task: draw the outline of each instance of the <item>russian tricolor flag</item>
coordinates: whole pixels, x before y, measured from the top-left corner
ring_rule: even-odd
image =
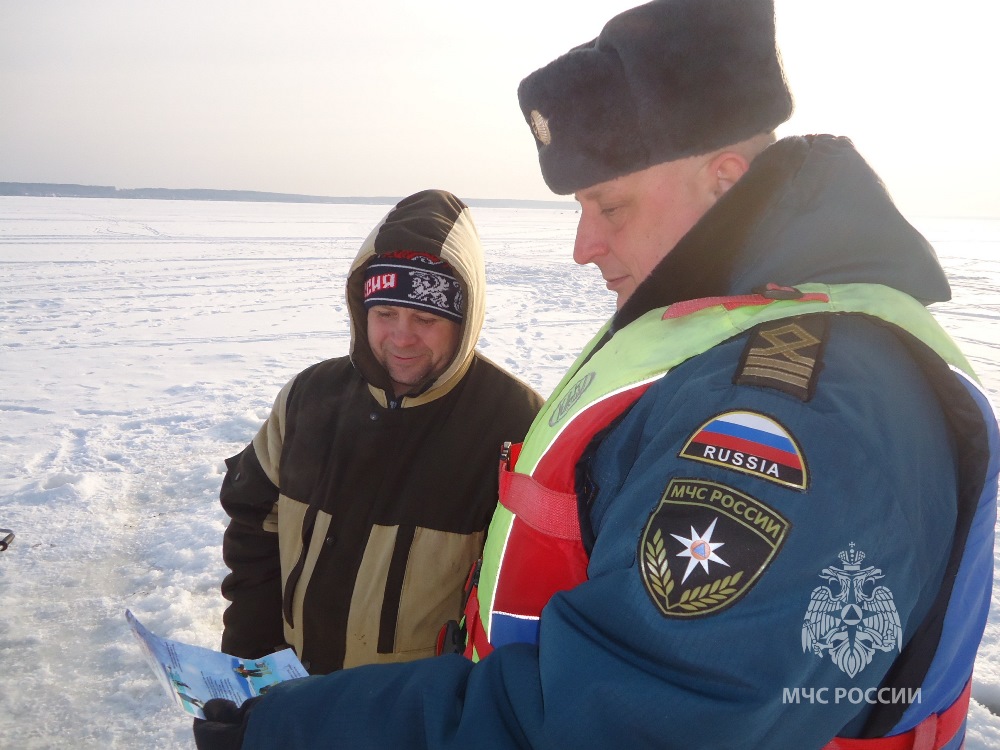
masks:
[[[787,430],[775,421],[758,413],[735,411],[721,414],[710,420],[691,436],[680,455],[689,458],[719,465],[771,479],[780,483],[804,489],[806,485],[806,469],[801,450]]]

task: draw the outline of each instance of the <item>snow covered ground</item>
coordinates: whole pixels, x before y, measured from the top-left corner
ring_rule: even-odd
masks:
[[[217,588],[225,573],[220,546],[226,519],[216,500],[226,458],[242,449],[262,422],[281,384],[309,363],[346,353],[348,337],[342,280],[359,243],[390,206],[237,203],[0,197],[0,526],[15,529],[16,540],[0,557],[0,748],[192,748],[189,722],[164,696],[125,624],[127,607],[158,635],[217,649],[224,605]],[[587,339],[614,309],[597,271],[573,265],[570,255],[577,214],[572,209],[473,209],[487,251],[488,311],[480,349],[547,395]],[[916,222],[934,242],[953,282],[955,301],[934,308],[975,364],[995,404],[1000,399],[1000,220],[925,220]],[[1000,748],[1000,599],[996,598],[977,667],[967,749]]]

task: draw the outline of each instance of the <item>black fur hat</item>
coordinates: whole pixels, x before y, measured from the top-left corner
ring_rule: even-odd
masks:
[[[564,195],[660,163],[709,152],[771,130],[790,116],[793,106],[776,47],[773,0],[655,0],[612,17],[595,40],[575,48],[522,80],[518,92],[520,107],[535,137],[543,178],[553,192]]]

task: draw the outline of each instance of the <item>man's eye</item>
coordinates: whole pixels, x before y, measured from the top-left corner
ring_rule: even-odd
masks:
[[[611,206],[602,208],[601,212],[604,216],[609,218],[614,216],[621,208],[621,206]]]

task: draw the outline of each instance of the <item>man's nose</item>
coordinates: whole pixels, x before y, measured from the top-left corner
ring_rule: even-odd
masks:
[[[392,328],[392,337],[395,342],[400,343],[408,343],[413,341],[416,337],[416,329],[414,323],[407,318],[400,318]]]
[[[608,247],[605,235],[598,225],[597,221],[585,209],[581,214],[574,245],[573,258],[576,263],[583,265],[594,262],[597,257],[608,254]]]

